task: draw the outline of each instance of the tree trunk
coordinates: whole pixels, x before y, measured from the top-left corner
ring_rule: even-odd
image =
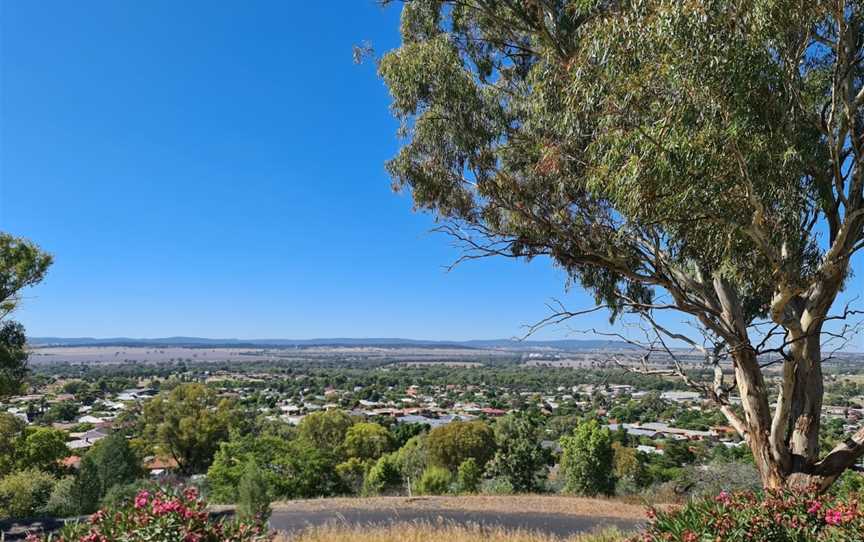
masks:
[[[771,418],[765,382],[757,361],[755,353],[752,349],[740,349],[734,355],[736,380],[743,407],[747,429],[746,440],[751,450],[764,488],[769,489],[778,489],[784,487],[786,480],[786,471],[773,453],[770,436]]]
[[[789,448],[792,460],[791,472],[809,472],[818,459],[819,449],[819,435],[823,394],[823,377],[821,367],[821,324],[813,323],[801,338],[791,345],[790,350],[794,362],[793,398],[789,423]]]

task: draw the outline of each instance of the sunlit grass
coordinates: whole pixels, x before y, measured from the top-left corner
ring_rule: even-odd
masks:
[[[461,525],[445,522],[436,523],[416,522],[408,522],[379,526],[368,525],[364,526],[333,524],[310,528],[297,535],[280,535],[275,542],[622,542],[626,535],[617,529],[605,529],[564,538],[535,532],[486,527],[474,524]]]

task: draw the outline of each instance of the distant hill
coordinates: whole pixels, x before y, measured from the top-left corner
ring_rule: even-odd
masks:
[[[396,338],[329,338],[307,339],[218,339],[183,336],[159,338],[132,338],[126,337],[104,338],[80,337],[71,338],[51,337],[32,337],[27,340],[32,347],[59,346],[97,346],[186,347],[290,347],[335,346],[422,347],[444,347],[474,349],[542,350],[564,350],[562,351],[628,349],[633,347],[621,341],[597,340],[531,340],[521,341],[513,339],[476,340],[460,341],[442,341]]]

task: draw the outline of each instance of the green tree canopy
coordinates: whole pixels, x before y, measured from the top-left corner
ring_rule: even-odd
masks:
[[[610,432],[605,428],[601,428],[595,419],[582,424],[574,430],[573,435],[562,437],[560,441],[562,452],[560,467],[565,480],[565,491],[587,496],[604,495],[611,495],[615,487],[612,439]]]
[[[261,472],[261,476],[270,495],[275,497],[287,494],[290,481],[286,479],[280,467],[281,458],[291,453],[291,447],[288,441],[276,436],[256,436],[251,434],[237,437],[221,443],[207,474],[207,479],[213,501],[221,503],[233,503],[237,501],[239,484],[248,463],[253,460]]]
[[[0,412],[0,478],[14,470],[17,458],[16,451],[20,445],[19,441],[24,438],[24,432],[26,425],[23,420],[7,412]]]
[[[363,460],[370,459],[375,460],[391,449],[392,443],[391,436],[387,429],[377,423],[367,422],[360,422],[350,427],[346,433],[343,446],[346,456],[350,458],[353,457]]]
[[[112,487],[130,483],[140,477],[143,472],[140,459],[130,446],[128,441],[121,433],[114,433],[96,442],[93,446],[85,455],[84,459],[92,462],[93,470],[98,481],[100,499],[105,496]]]
[[[542,446],[542,438],[538,420],[528,415],[519,413],[508,415],[498,419],[494,425],[494,431],[497,449],[486,469],[490,475],[505,479],[511,486],[515,492],[535,492],[542,489],[543,473],[552,460],[550,451]]]
[[[219,397],[213,390],[201,384],[191,383],[179,385],[168,391],[162,391],[144,405],[143,418],[145,435],[154,445],[156,451],[176,460],[181,470],[188,474],[204,472],[210,464],[220,442],[227,440],[235,412],[233,401]]]
[[[25,428],[24,437],[18,441],[16,448],[16,463],[18,469],[36,469],[47,472],[59,472],[60,468],[59,461],[71,454],[66,444],[67,434],[63,431],[46,427],[32,427]]]
[[[354,420],[342,410],[335,409],[327,411],[315,412],[304,417],[298,427],[298,436],[308,441],[321,450],[327,451],[331,453],[341,453],[342,447],[349,428],[354,424]]]
[[[461,463],[470,458],[474,458],[482,469],[495,452],[495,439],[492,429],[483,421],[455,421],[435,428],[427,435],[426,444],[431,464],[455,471]]]
[[[7,319],[19,304],[21,291],[42,281],[53,259],[32,242],[0,232],[0,398],[17,393],[26,374],[26,364],[28,356],[26,348],[26,340],[23,325]]]
[[[679,363],[668,374],[681,377],[713,401],[750,446],[766,487],[828,485],[864,453],[864,428],[844,439],[827,455],[818,454],[822,396],[821,343],[844,328],[832,325],[831,307],[851,274],[852,255],[864,247],[864,31],[864,4],[843,0],[758,0],[538,1],[425,0],[404,3],[401,23],[402,45],[379,60],[379,72],[389,89],[404,145],[387,166],[397,188],[410,189],[417,208],[434,212],[444,230],[465,244],[462,260],[490,256],[521,258],[549,257],[575,282],[595,293],[598,309],[641,319],[650,337],[642,346],[675,357],[667,343],[686,343],[717,369],[713,380],[695,381]],[[759,356],[781,359],[784,377],[776,407],[771,405]],[[692,338],[659,325],[657,312],[672,310],[700,330]],[[540,325],[560,322],[582,313],[561,307]],[[736,388],[746,415],[742,417],[732,408],[729,394]]]

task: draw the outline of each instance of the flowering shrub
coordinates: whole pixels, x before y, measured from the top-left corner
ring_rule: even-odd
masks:
[[[644,533],[632,539],[632,542],[811,542],[861,542],[864,538],[864,494],[850,493],[841,497],[803,492],[730,493],[722,492],[715,497],[692,501],[680,508],[668,511],[649,510],[650,524]]]
[[[175,542],[262,542],[272,540],[263,521],[212,520],[195,488],[188,488],[182,491],[160,490],[153,492],[142,490],[129,502],[111,509],[99,510],[85,522],[69,524],[59,531],[44,538],[30,537],[28,542]]]

